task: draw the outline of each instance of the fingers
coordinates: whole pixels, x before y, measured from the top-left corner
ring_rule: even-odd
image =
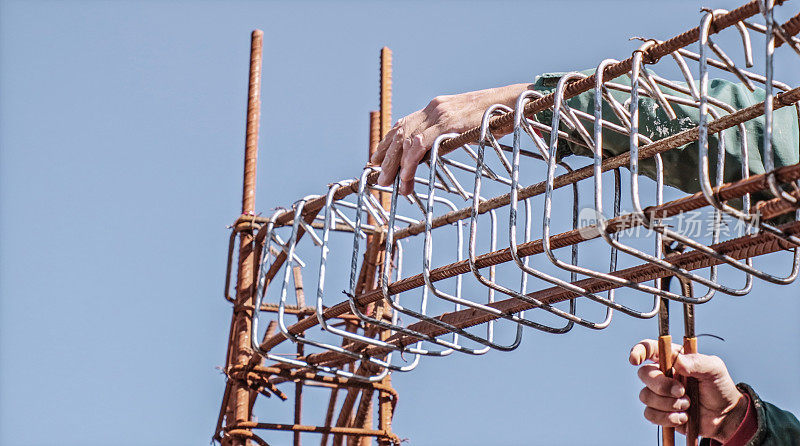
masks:
[[[411,193],[413,189],[413,185],[414,175],[420,161],[428,150],[423,141],[423,135],[415,135],[414,137],[405,140],[403,146],[403,153],[401,161],[400,182],[400,187],[398,192],[403,195],[407,195]]]
[[[401,127],[399,120],[387,133],[383,139],[379,142],[375,152],[370,158],[370,162],[375,165],[379,165],[383,162],[388,149],[392,142],[394,137],[397,132]]]
[[[671,397],[667,397],[657,394],[645,386],[640,392],[639,397],[640,401],[648,407],[661,411],[666,412],[684,411],[688,409],[690,405],[689,399],[685,396],[677,398]]]
[[[667,427],[679,427],[687,422],[688,416],[684,411],[688,409],[690,405],[689,399],[685,395],[685,389],[677,380],[667,377],[660,370],[656,364],[647,364],[639,368],[638,373],[639,377],[646,387],[640,391],[639,398],[646,406],[644,413],[645,418],[655,424]],[[651,340],[646,340],[634,347],[641,346],[643,357],[645,355],[647,347],[656,348],[647,341],[655,342]],[[651,358],[656,354],[650,354]]]
[[[403,140],[403,132],[401,127],[394,134],[391,142],[386,152],[381,164],[381,173],[377,181],[380,186],[388,186],[391,184],[395,177],[400,164]]]
[[[379,143],[374,154],[369,161],[373,164],[382,164],[386,155],[389,151],[395,140],[395,135],[399,132],[408,135],[414,134],[418,128],[425,128],[429,117],[425,110],[419,110],[398,120]],[[398,140],[402,145],[402,139]]]
[[[683,425],[688,421],[688,415],[684,412],[666,412],[657,410],[647,406],[644,411],[644,416],[646,419],[654,424],[660,425],[666,427],[677,427]]]
[[[650,339],[645,339],[633,346],[629,355],[629,362],[633,365],[640,365],[648,360],[658,361],[658,344],[656,340]],[[683,352],[683,347],[680,345],[672,343],[672,348],[673,362],[679,354]]]
[[[444,133],[440,125],[433,125],[411,138],[407,148],[404,146],[400,173],[401,185],[399,193],[406,195],[410,193],[413,189],[413,181],[416,170],[420,162],[426,154],[431,148],[435,140],[440,134]]]
[[[647,360],[656,360],[657,356],[657,341],[650,339],[645,339],[633,346],[629,355],[629,362],[633,365],[640,365]]]
[[[674,363],[675,372],[682,376],[698,378],[702,380],[715,378],[728,375],[727,369],[722,359],[716,356],[712,356],[700,354],[685,354],[679,356]]]
[[[653,364],[647,364],[639,368],[638,373],[639,378],[645,385],[649,389],[656,394],[661,396],[677,398],[682,397],[685,393],[685,389],[683,385],[675,379],[667,377],[659,369],[657,365]]]

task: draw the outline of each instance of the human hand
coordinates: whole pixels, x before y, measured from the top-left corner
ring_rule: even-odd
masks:
[[[719,357],[700,354],[683,354],[681,345],[672,344],[675,376],[691,377],[696,378],[699,384],[699,434],[704,437],[714,439],[724,444],[734,433],[743,420],[747,410],[748,399],[738,390],[730,376],[724,363]],[[638,371],[638,376],[645,385],[638,397],[646,406],[643,416],[652,423],[667,427],[675,427],[678,432],[685,434],[688,417],[686,413],[690,403],[685,394],[685,386],[676,379],[667,377],[658,369],[658,342],[649,338],[635,345],[630,352],[629,360],[632,365],[641,365]],[[656,362],[642,365],[648,359]]]
[[[460,133],[479,126],[485,109],[494,104],[503,104],[512,107],[517,97],[527,88],[529,84],[517,84],[507,86],[447,96],[436,96],[426,107],[400,119],[396,123],[379,144],[375,153],[370,160],[372,164],[380,164],[382,170],[377,183],[382,186],[389,186],[394,180],[400,170],[400,186],[398,192],[404,195],[410,194],[413,189],[413,179],[417,166],[438,135],[453,132]]]

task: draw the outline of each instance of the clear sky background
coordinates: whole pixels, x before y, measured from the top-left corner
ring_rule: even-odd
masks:
[[[698,24],[700,1],[439,2],[71,2],[2,1],[0,13],[0,445],[185,445],[208,444],[225,384],[218,367],[223,364],[231,308],[221,297],[229,225],[239,213],[250,30],[264,29],[263,104],[257,206],[263,213],[310,193],[321,193],[328,182],[357,175],[367,148],[367,112],[377,107],[378,49],[385,44],[394,49],[395,118],[421,108],[432,96],[532,80],[535,73],[588,68],[607,57],[626,58],[634,48],[629,36],[668,38]],[[656,444],[656,429],[642,418],[635,370],[626,363],[628,349],[636,340],[656,335],[656,322],[620,317],[603,333],[577,329],[562,338],[528,331],[523,346],[513,353],[428,360],[412,373],[394,376],[400,398],[393,428],[412,445],[555,444]],[[800,414],[800,286],[777,287],[760,282],[745,299],[721,296],[699,309],[699,330],[723,336],[727,342],[704,340],[702,350],[726,358],[735,380],[752,383],[765,399]],[[800,79],[798,58],[784,58],[776,76],[796,86]],[[787,255],[760,262],[763,268],[787,270]],[[261,421],[289,422],[269,417],[274,398],[258,413]],[[785,19],[798,7],[790,1],[778,15]],[[706,6],[735,8],[739,2],[717,1]]]

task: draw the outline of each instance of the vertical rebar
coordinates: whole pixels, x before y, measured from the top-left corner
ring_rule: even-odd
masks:
[[[242,201],[242,215],[253,215],[255,210],[255,190],[260,110],[260,94],[263,32],[259,30],[253,30],[251,38],[245,152]],[[249,308],[252,307],[252,293],[254,254],[252,248],[253,230],[245,230],[240,233],[240,240],[236,295],[233,320],[234,328],[231,343],[234,347],[234,363],[238,365],[246,365],[250,358],[249,346],[250,340]],[[250,399],[252,390],[244,383],[236,380],[233,385],[229,407],[227,425],[251,421]],[[230,444],[237,446],[249,444],[248,440],[239,437],[231,439]],[[232,414],[233,420],[229,419]]]
[[[380,137],[386,135],[391,127],[392,104],[392,51],[387,47],[382,47],[380,54]]]
[[[248,94],[245,151],[242,204],[242,214],[253,214],[255,209],[255,192],[260,114],[261,103],[260,98],[261,84],[262,51],[263,31],[254,29],[251,36],[251,45]]]
[[[380,55],[380,106],[379,113],[380,119],[379,134],[374,145],[377,147],[377,142],[385,136],[391,128],[392,116],[392,51],[387,47],[382,47]],[[391,402],[391,394],[381,391],[378,395],[378,429],[384,432],[389,432],[391,429],[392,409]],[[391,199],[390,194],[382,193],[380,199],[382,206],[388,210],[391,205]],[[380,382],[387,386],[391,386],[391,375],[389,374]],[[378,443],[382,445],[390,443],[379,438]],[[390,334],[387,332],[382,332],[381,336],[382,340]]]

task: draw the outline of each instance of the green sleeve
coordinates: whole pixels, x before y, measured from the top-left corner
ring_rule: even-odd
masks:
[[[697,126],[699,122],[698,108],[670,103],[678,118],[670,119],[654,99],[640,96],[639,109],[639,129],[642,134],[654,141]],[[665,183],[689,193],[699,192],[697,141],[662,154]],[[772,144],[776,168],[798,163],[800,151],[800,139],[798,135],[798,117],[795,107],[790,106],[774,111]],[[742,84],[717,79],[709,81],[709,95],[738,110],[763,101],[765,97],[764,89],[757,89],[752,93]],[[736,126],[723,132],[725,140],[725,158],[724,181],[731,182],[741,178],[742,154],[742,136]],[[751,175],[766,173],[762,162],[763,140],[763,118],[756,118],[745,123],[748,148],[749,171]],[[606,129],[602,132],[604,156],[617,155],[629,150],[628,136]],[[593,115],[594,109],[594,90],[566,100],[567,106]],[[542,74],[536,78],[533,88],[544,93],[552,93],[558,80],[564,73]],[[560,141],[557,154],[560,158],[569,155],[593,156],[586,148],[567,141]],[[710,174],[712,183],[716,181],[714,168],[717,164],[718,134],[709,135]],[[640,161],[640,173],[655,179],[655,163],[653,159]],[[603,119],[620,124],[607,102],[603,100]],[[547,110],[536,115],[536,120],[549,125],[553,111]],[[630,94],[611,90],[611,94],[622,104]],[[670,88],[660,87],[664,93],[683,97],[687,96]],[[630,79],[625,75],[612,81],[619,84],[630,85]],[[581,120],[585,128],[592,134],[592,123],[587,120]],[[562,123],[561,130],[567,131],[577,138],[577,132],[568,130]],[[728,114],[714,107],[722,115]],[[592,74],[592,69],[582,74]]]
[[[748,393],[755,406],[758,423],[758,428],[756,433],[746,446],[800,446],[800,422],[794,415],[760,399],[760,398],[748,384],[740,383],[738,386],[741,391]]]

